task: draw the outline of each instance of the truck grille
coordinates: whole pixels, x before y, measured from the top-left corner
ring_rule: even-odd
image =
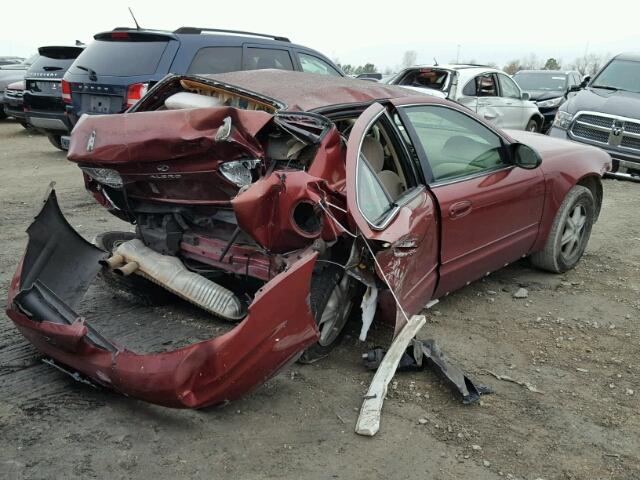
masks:
[[[570,136],[575,139],[608,146],[612,148],[624,150],[632,150],[640,152],[640,121],[635,121],[620,117],[599,115],[590,113],[578,114],[570,130]]]

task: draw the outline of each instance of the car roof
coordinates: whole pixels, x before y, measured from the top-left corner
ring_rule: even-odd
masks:
[[[623,52],[615,57],[616,59],[634,61],[640,61],[640,53],[636,52]]]
[[[157,35],[165,37],[169,39],[208,44],[215,43],[219,43],[223,45],[241,45],[245,43],[251,43],[268,44],[299,48],[306,50],[312,50],[307,47],[291,43],[289,39],[283,36],[273,35],[243,31],[206,28],[192,27],[181,27],[173,31],[147,28],[139,29],[132,27],[117,27],[112,30],[100,32],[94,35],[94,39],[103,39],[116,32],[123,33]]]
[[[537,69],[532,69],[528,70],[520,70],[513,75],[516,75],[520,73],[537,73],[548,74],[552,75],[555,74],[556,75],[560,73],[563,74],[568,74],[574,72],[574,70],[557,70]]]
[[[313,111],[336,105],[372,103],[377,100],[384,100],[394,98],[423,96],[413,91],[399,87],[346,77],[340,77],[292,71],[269,69],[265,70],[243,71],[209,75],[197,75],[201,77],[228,84],[277,100],[286,105],[287,110]],[[429,100],[430,96],[424,94],[425,100]]]

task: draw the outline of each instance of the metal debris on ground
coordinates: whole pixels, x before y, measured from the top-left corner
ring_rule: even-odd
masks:
[[[463,371],[444,354],[434,339],[421,341],[414,338],[411,342],[400,360],[398,371],[420,371],[427,367],[433,369],[450,383],[462,396],[462,402],[466,405],[478,402],[482,395],[493,393],[493,390],[486,386],[474,383]],[[375,348],[363,355],[363,361],[367,369],[377,369],[387,353],[381,348]]]
[[[493,376],[497,379],[503,381],[513,383],[522,386],[535,393],[544,394],[544,392],[537,389],[535,386],[528,382],[516,380],[508,376],[504,375],[500,375],[496,373],[489,370],[484,371]]]

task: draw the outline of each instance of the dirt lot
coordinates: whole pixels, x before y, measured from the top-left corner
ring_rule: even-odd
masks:
[[[430,372],[398,374],[384,407],[380,434],[370,440],[353,434],[358,408],[372,375],[360,366],[359,355],[367,349],[350,334],[330,358],[312,366],[295,365],[249,397],[225,407],[198,411],[177,411],[153,406],[102,390],[94,390],[45,365],[4,315],[0,321],[0,477],[4,479],[175,478],[290,478],[577,479],[640,479],[640,330],[640,218],[637,213],[640,184],[606,181],[603,211],[580,267],[562,276],[533,271],[525,260],[451,295],[434,308],[420,337],[433,338],[476,379],[493,387],[497,393],[484,398],[481,405],[466,407]],[[55,179],[62,207],[73,226],[88,238],[103,230],[128,228],[107,214],[84,191],[79,170],[41,136],[30,134],[13,122],[0,122],[0,297],[5,298],[8,284],[26,242],[25,230],[49,182]],[[165,349],[219,333],[226,326],[181,303],[148,308],[97,283],[90,291],[81,308],[107,334],[135,350]],[[537,393],[517,384],[496,379],[488,371],[534,385]],[[519,286],[527,288],[528,299],[512,298]]]

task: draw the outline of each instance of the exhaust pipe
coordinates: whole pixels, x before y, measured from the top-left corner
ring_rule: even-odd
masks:
[[[128,276],[137,271],[139,267],[138,263],[134,261],[127,263],[124,265],[114,269],[114,272],[119,275],[124,276]]]
[[[244,315],[242,305],[238,298],[230,291],[198,274],[189,271],[178,258],[158,253],[148,247],[139,239],[133,239],[119,245],[111,258],[104,262],[109,266],[112,259],[122,260],[114,271],[118,274],[125,276],[135,272],[210,313],[228,320],[240,320]]]
[[[103,266],[113,269],[123,264],[124,264],[124,257],[121,255],[114,255],[109,258],[105,260],[101,260],[99,263]]]

